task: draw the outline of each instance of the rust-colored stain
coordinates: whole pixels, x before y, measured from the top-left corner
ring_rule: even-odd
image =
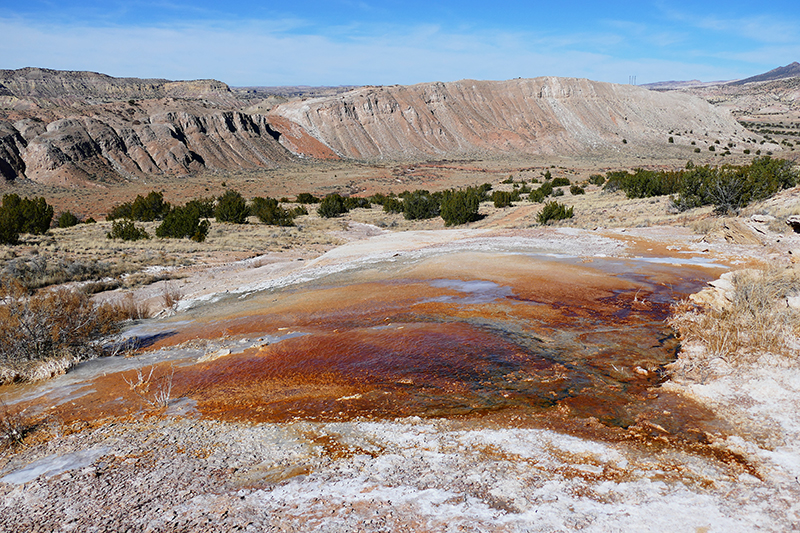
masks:
[[[666,435],[686,443],[702,443],[704,432],[697,427],[716,429],[710,414],[684,401],[653,392],[662,378],[661,368],[673,360],[677,344],[664,324],[671,303],[714,276],[706,269],[599,260],[588,263],[465,253],[371,274],[368,282],[353,275],[340,275],[300,287],[254,294],[244,299],[231,298],[191,313],[176,324],[176,334],[159,339],[153,348],[169,347],[191,339],[250,338],[291,334],[285,339],[201,363],[157,366],[155,377],[172,374],[172,398],[192,399],[200,416],[241,421],[388,419],[407,416],[492,417],[504,411],[545,417],[565,429],[571,420],[584,420],[605,428],[633,428],[636,438],[656,440]],[[88,382],[82,394],[51,409],[51,413],[68,422],[153,413],[116,372]]]

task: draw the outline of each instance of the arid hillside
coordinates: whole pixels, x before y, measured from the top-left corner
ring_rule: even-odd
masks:
[[[230,104],[235,98],[226,84],[216,80],[173,81],[162,79],[116,78],[100,73],[80,71],[61,71],[38,68],[24,68],[16,70],[0,70],[0,106],[12,109],[28,109],[40,107],[52,108],[66,105],[87,104],[132,99],[148,99],[169,97],[207,98],[219,102],[226,101]]]
[[[366,87],[342,95],[290,102],[278,106],[270,112],[300,125],[311,135],[344,157],[361,159],[384,158],[416,158],[493,153],[570,154],[589,151],[604,152],[623,150],[623,144],[666,145],[671,131],[679,132],[685,144],[710,137],[743,142],[746,132],[726,111],[719,110],[698,98],[683,94],[663,94],[628,85],[617,85],[581,79],[547,77],[496,82],[467,80],[450,83],[433,83],[410,86]]]
[[[609,84],[574,78],[545,78],[422,84],[413,86],[367,87],[316,98],[299,98],[276,105],[275,96],[259,99],[258,92],[232,91],[224,83],[212,80],[176,82],[113,77],[87,72],[24,69],[0,71],[0,174],[7,181],[26,179],[42,184],[73,187],[158,176],[180,176],[207,170],[235,171],[273,168],[300,159],[413,160],[442,157],[532,155],[551,156],[640,154],[682,150],[687,154],[723,142],[739,151],[755,147],[756,139],[732,118],[731,114],[689,94],[655,92],[633,86]]]

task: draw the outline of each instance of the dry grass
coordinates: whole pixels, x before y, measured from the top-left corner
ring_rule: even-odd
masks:
[[[182,293],[179,287],[177,287],[173,284],[168,282],[163,285],[162,292],[162,301],[165,309],[174,311],[182,298]]]
[[[8,407],[2,399],[0,399],[0,449],[7,448],[14,448],[22,444],[26,435],[31,428],[27,422],[20,413]]]
[[[680,334],[684,348],[673,370],[679,376],[703,380],[713,373],[720,363],[729,369],[752,363],[765,354],[772,354],[791,364],[796,364],[798,352],[796,346],[797,335],[800,331],[800,311],[788,305],[787,299],[800,293],[800,279],[794,269],[766,268],[761,270],[746,270],[738,272],[732,278],[733,290],[729,294],[724,304],[719,306],[699,306],[685,300],[676,305],[669,323]]]

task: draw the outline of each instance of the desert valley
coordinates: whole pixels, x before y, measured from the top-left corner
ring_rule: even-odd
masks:
[[[800,528],[800,187],[800,65],[795,63],[750,79],[719,83],[673,82],[636,86],[560,77],[356,87],[231,87],[218,80],[171,81],[35,68],[0,70],[0,276],[4,293],[0,305],[0,529],[23,531],[692,531],[788,531]]]

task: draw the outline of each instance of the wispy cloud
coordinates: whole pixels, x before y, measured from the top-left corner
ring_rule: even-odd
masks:
[[[693,28],[710,31],[729,37],[738,37],[761,43],[797,43],[799,38],[800,17],[788,12],[779,17],[774,15],[764,14],[751,14],[729,17],[710,15],[706,13],[683,11],[661,4],[661,9],[668,19],[679,22]]]
[[[705,57],[688,53],[663,55],[659,49],[683,40],[685,36],[674,30],[654,31],[648,25],[621,21],[603,21],[594,32],[581,27],[567,33],[541,25],[538,31],[508,31],[469,27],[453,28],[434,23],[405,26],[391,23],[368,24],[357,21],[348,26],[330,26],[320,30],[318,21],[289,16],[280,18],[237,21],[218,20],[132,26],[41,22],[20,18],[0,18],[0,55],[5,63],[0,68],[35,66],[74,70],[95,70],[117,76],[157,77],[175,79],[216,78],[233,85],[406,84],[438,80],[475,79],[504,79],[547,75],[585,77],[597,80],[625,83],[630,75],[637,75],[640,83],[670,79],[723,79],[732,78],[730,64],[724,68],[707,60],[721,51],[708,51]],[[742,51],[726,50],[728,62],[756,60],[758,53],[749,58]]]

